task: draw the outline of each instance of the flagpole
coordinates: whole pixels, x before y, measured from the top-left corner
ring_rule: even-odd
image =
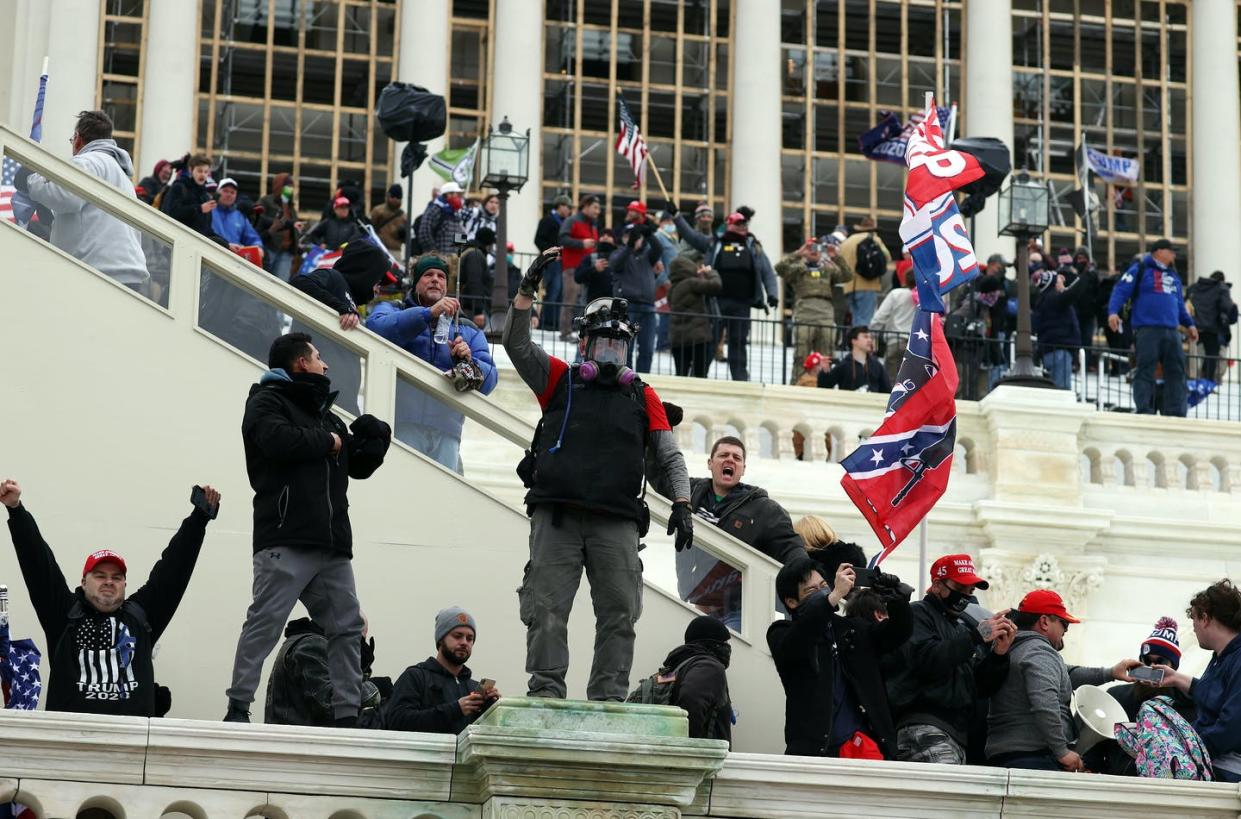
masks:
[[[927,518],[924,516],[919,525],[919,577],[923,579],[927,577],[928,542],[928,529]]]
[[[672,203],[669,195],[661,177],[658,167],[653,159],[653,155],[648,152],[647,162],[653,171],[658,185],[665,201],[674,205],[677,203]]]

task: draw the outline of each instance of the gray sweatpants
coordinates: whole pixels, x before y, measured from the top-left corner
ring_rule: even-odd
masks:
[[[336,718],[358,716],[361,702],[361,638],[363,626],[350,559],[339,553],[324,549],[312,550],[278,547],[259,551],[253,558],[253,596],[238,643],[228,697],[246,703],[253,702],[264,662],[278,642],[295,603],[300,599],[314,621],[325,630],[328,641],[328,666],[333,689],[332,702]]]
[[[596,621],[593,662],[587,688],[587,699],[623,701],[627,696],[635,637],[634,626],[642,610],[642,565],[638,555],[639,537],[635,521],[565,508],[553,526],[554,509],[547,506],[536,507],[531,521],[530,556],[519,592],[520,616],[527,629],[528,696],[566,698],[565,678],[569,662],[567,624],[584,567],[587,574]]]

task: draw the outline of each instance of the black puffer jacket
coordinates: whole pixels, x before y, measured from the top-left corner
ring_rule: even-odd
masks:
[[[268,682],[263,722],[271,724],[330,727],[334,726],[333,691],[328,662],[328,640],[323,629],[308,618],[299,618],[288,623],[284,632],[285,640],[278,651]],[[370,679],[374,654],[373,639],[369,643],[363,640],[361,653],[363,678],[362,705],[364,712],[378,704],[379,690]]]
[[[858,617],[842,617],[829,602],[826,589],[809,597],[794,612],[793,619],[772,623],[767,633],[767,640],[786,694],[785,738],[787,755],[836,756],[838,749],[828,747],[834,715],[834,664],[839,661],[851,695],[869,726],[868,734],[877,742],[885,759],[895,759],[896,733],[880,668],[880,655],[898,650],[911,634],[909,603],[899,599],[887,602],[889,618],[881,623]]]
[[[1003,682],[1009,667],[1009,656],[993,654],[983,642],[974,621],[951,617],[939,597],[928,594],[924,599],[911,605],[912,635],[900,651],[899,661],[893,665],[901,670],[897,676],[888,679],[887,687],[897,727],[912,724],[934,725],[947,733],[962,746],[966,745],[975,702],[980,698],[989,697]]]
[[[331,410],[335,397],[327,377],[309,374],[288,375],[282,370],[270,370],[250,390],[242,426],[248,476],[254,492],[253,551],[280,546],[331,549],[352,557],[352,537],[346,492],[349,478],[366,479],[382,464],[390,439],[390,426],[366,414],[353,421],[354,436]],[[339,454],[332,455],[332,432],[342,439]]]
[[[363,727],[386,730],[458,734],[475,721],[486,709],[471,717],[466,717],[461,710],[458,700],[480,689],[479,683],[473,680],[469,666],[463,666],[459,675],[454,677],[433,656],[422,662],[407,668],[397,680],[391,697],[370,715],[362,718]]]

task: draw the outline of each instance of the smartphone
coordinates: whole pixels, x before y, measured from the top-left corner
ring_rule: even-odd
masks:
[[[863,566],[854,566],[855,579],[854,588],[865,588],[873,585],[875,577],[875,570]]]
[[[1158,685],[1162,684],[1165,674],[1165,670],[1144,666],[1139,666],[1132,669],[1128,672],[1130,677],[1135,680],[1153,685]]]
[[[489,678],[485,678],[480,681],[480,692],[485,695],[491,691],[495,686],[495,681]]]
[[[214,520],[218,513],[218,505],[214,506],[208,504],[205,491],[201,486],[195,485],[192,490],[191,495],[191,503],[205,514],[209,519]]]

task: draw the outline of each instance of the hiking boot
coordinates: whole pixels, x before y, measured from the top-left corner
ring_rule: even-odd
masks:
[[[227,712],[223,720],[225,722],[250,723],[250,715],[247,704],[230,698],[229,702]]]

